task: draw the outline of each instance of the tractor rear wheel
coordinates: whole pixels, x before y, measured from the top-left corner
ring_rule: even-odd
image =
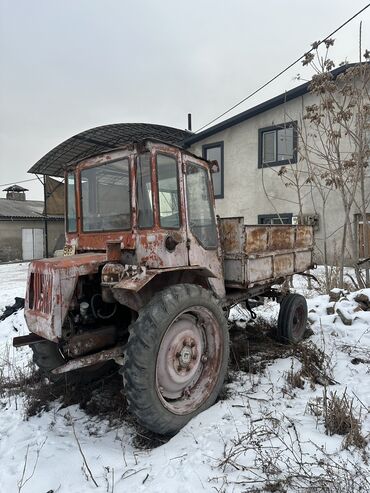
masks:
[[[284,297],[281,303],[278,319],[277,333],[278,339],[282,342],[287,344],[292,343],[298,343],[303,339],[307,323],[307,303],[305,297],[299,294],[289,294]]]
[[[222,387],[227,369],[229,350],[229,338],[226,318],[216,299],[210,292],[196,285],[183,284],[170,287],[156,294],[148,304],[140,310],[138,318],[131,326],[128,344],[125,351],[122,371],[129,408],[143,426],[152,431],[161,434],[173,435],[193,417],[214,403]]]

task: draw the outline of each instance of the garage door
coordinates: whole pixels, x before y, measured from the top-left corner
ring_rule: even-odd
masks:
[[[22,229],[22,254],[23,260],[30,260],[44,257],[43,256],[43,229],[34,228],[32,229]]]

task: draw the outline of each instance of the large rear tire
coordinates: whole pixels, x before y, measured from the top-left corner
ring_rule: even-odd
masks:
[[[153,298],[139,313],[138,319],[131,325],[129,340],[125,353],[122,371],[129,409],[143,426],[158,434],[173,435],[196,415],[211,406],[215,401],[222,387],[227,370],[229,351],[229,339],[227,323],[223,312],[214,296],[206,290],[198,286],[189,284],[183,284],[170,287],[156,294]]]

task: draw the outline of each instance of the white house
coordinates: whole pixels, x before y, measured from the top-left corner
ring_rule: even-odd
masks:
[[[214,186],[217,213],[222,217],[243,216],[246,224],[294,223],[297,219],[299,208],[295,191],[285,185],[278,173],[283,165],[298,166],[298,155],[297,148],[299,141],[297,129],[303,115],[305,106],[314,104],[317,98],[309,90],[309,83],[305,83],[286,92],[187,138],[184,144],[196,154],[219,162],[220,171],[214,175]],[[343,228],[344,216],[341,210],[338,194],[332,194],[328,200],[326,217],[327,227],[326,236],[329,240],[331,258],[334,259],[340,236],[338,232]],[[303,196],[303,209],[305,223],[314,225],[316,233],[317,253],[319,262],[323,237],[322,218],[317,194],[306,187]],[[352,213],[356,231],[359,227],[359,210],[353,209]],[[331,71],[335,78],[349,66],[343,66]],[[367,180],[367,194],[370,191]]]

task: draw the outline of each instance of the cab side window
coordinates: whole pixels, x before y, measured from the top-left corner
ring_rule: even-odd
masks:
[[[157,166],[158,188],[159,216],[161,227],[178,229],[180,226],[179,201],[179,193],[178,176],[177,161],[174,157],[163,154],[157,154]]]
[[[150,153],[146,153],[139,156],[137,160],[137,187],[136,191],[137,195],[137,202],[138,224],[139,228],[143,229],[148,228],[152,228],[154,223],[153,220],[152,186],[151,179],[151,158]]]
[[[193,163],[187,163],[186,184],[188,215],[190,229],[193,234],[204,247],[209,249],[217,247],[217,231],[213,206],[210,199],[208,173],[206,169]]]

